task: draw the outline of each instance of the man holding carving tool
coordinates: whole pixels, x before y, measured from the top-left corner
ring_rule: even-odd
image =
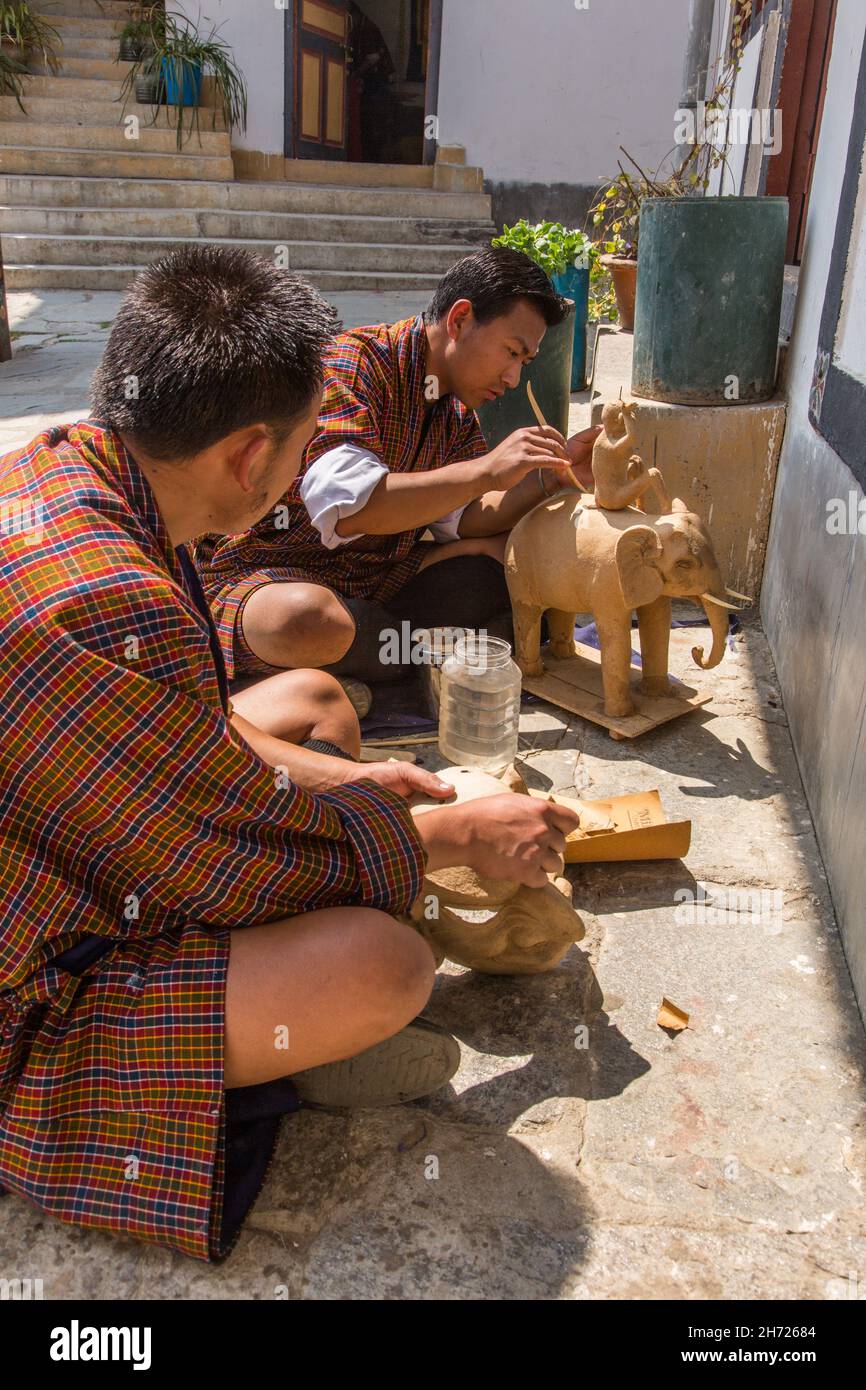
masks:
[[[446,273],[425,313],[398,323],[358,329],[340,335],[328,352],[326,386],[316,434],[306,451],[302,474],[280,503],[257,525],[241,536],[199,538],[195,556],[218,627],[230,674],[236,679],[293,667],[323,667],[364,680],[393,675],[379,665],[380,632],[394,626],[482,628],[509,635],[510,608],[501,562],[507,533],[526,511],[561,487],[589,482],[593,429],[566,440],[548,425],[519,429],[492,451],[487,448],[474,410],[519,385],[523,367],[535,358],[547,328],[562,321],[566,307],[543,271],[525,255],[506,248],[487,248],[464,258]],[[256,720],[279,735],[279,709],[258,711]]]

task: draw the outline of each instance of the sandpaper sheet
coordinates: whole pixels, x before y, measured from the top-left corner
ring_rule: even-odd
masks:
[[[551,800],[576,811],[581,817],[581,825],[567,837],[565,863],[668,859],[682,859],[690,847],[691,821],[668,821],[657,790],[600,800],[586,801],[558,793],[553,794],[532,790],[529,794]]]

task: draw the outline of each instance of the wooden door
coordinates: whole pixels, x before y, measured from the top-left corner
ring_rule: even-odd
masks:
[[[347,74],[348,0],[296,0],[295,73],[295,157],[344,160],[347,156]]]
[[[801,260],[814,161],[818,143],[832,42],[837,0],[798,0],[792,9],[783,62],[778,103],[781,110],[783,139],[781,151],[768,162],[765,194],[787,196],[789,200],[789,228],[786,261],[797,265]]]

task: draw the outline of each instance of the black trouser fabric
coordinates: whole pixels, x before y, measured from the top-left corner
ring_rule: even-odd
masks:
[[[419,629],[438,627],[485,629],[488,635],[513,642],[511,606],[502,565],[491,556],[460,556],[431,565],[415,576],[385,605],[375,600],[346,598],[342,600],[356,623],[356,634],[350,649],[340,662],[325,668],[334,675],[351,676],[369,683],[403,678],[412,667],[382,663],[380,656],[386,630],[401,632],[403,623],[407,623],[409,632]]]

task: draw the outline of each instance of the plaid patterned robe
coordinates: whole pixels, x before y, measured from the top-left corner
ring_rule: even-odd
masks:
[[[224,990],[231,929],[329,905],[355,902],[403,912],[421,889],[423,854],[404,800],[365,781],[321,796],[275,786],[275,774],[230,729],[222,708],[208,625],[191,598],[147,481],[115,437],[87,422],[47,431],[0,464],[0,1184],[66,1221],[141,1237],[205,1259],[219,1255],[224,1148]],[[77,978],[51,961],[87,936],[109,937],[117,946]]]
[[[326,360],[326,386],[316,434],[307,448],[301,473],[276,509],[245,534],[227,537],[204,536],[197,540],[193,553],[216,621],[230,676],[272,670],[244,644],[239,623],[244,602],[255,589],[270,581],[299,580],[323,584],[344,596],[388,600],[414,576],[427,550],[418,541],[426,527],[394,535],[364,536],[328,551],[311,522],[298,490],[305,470],[317,457],[347,442],[374,452],[391,472],[423,471],[482,456],[488,452],[476,415],[450,394],[430,406],[425,396],[427,337],[421,316],[394,324],[359,328],[337,336]]]

